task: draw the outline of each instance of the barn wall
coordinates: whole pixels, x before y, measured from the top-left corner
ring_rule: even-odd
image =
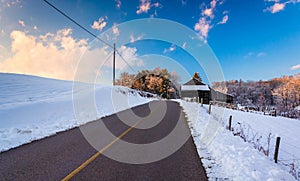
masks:
[[[203,103],[205,104],[209,104],[210,98],[210,91],[182,91],[181,94],[182,98],[187,97],[189,98],[198,97],[200,103],[201,98],[202,100],[203,98]]]

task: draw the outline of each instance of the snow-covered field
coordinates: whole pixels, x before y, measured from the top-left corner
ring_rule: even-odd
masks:
[[[55,80],[25,75],[9,74],[0,73],[0,152],[13,148],[26,143],[52,135],[58,132],[73,128],[85,123],[137,105],[143,104],[150,101],[150,100],[140,96],[136,91],[122,87],[100,86],[96,86],[94,90],[97,112],[96,116],[87,110],[84,110],[84,115],[86,119],[79,122],[75,118],[73,106],[73,97],[72,90],[73,82]],[[123,104],[121,105],[114,103],[114,100],[125,100],[127,104]],[[76,89],[76,91],[85,91]]]
[[[226,180],[242,180],[246,181],[259,180],[273,181],[278,180],[295,180],[290,171],[290,167],[283,166],[282,164],[274,164],[273,156],[275,141],[275,137],[281,136],[281,145],[279,151],[279,160],[287,160],[300,157],[299,139],[300,137],[300,121],[281,117],[274,117],[238,111],[212,106],[212,115],[207,114],[208,106],[201,107],[199,104],[180,101],[187,115],[190,128],[199,154],[202,158],[203,163],[206,168],[207,173],[211,180],[221,179]],[[226,129],[228,123],[229,115],[233,115],[233,128],[238,130],[241,127],[247,138],[246,143],[240,136],[234,136],[233,133]],[[256,144],[265,148],[267,144],[267,136],[271,133],[270,149],[269,158],[254,148]]]
[[[187,115],[190,128],[200,156],[202,157],[202,161],[211,180],[250,180],[265,180],[269,181],[282,180],[295,180],[290,171],[294,170],[294,176],[299,179],[299,175],[300,147],[299,143],[300,133],[300,121],[281,117],[274,117],[231,110],[213,106],[211,115],[207,114],[208,106],[201,107],[199,104],[182,101],[179,100]],[[99,118],[131,107],[149,102],[150,100],[140,96],[138,92],[122,87],[100,86],[95,86],[93,89],[94,98],[97,111],[97,116],[88,108],[78,112],[75,116],[74,109],[73,100],[77,98],[76,95],[86,91],[84,85],[81,91],[80,86],[74,93],[72,90],[73,82],[61,81],[31,76],[12,74],[4,74],[0,73],[0,152],[10,149],[29,142],[49,136]],[[279,151],[279,164],[275,164],[272,158],[274,150],[275,140],[277,136],[281,136],[281,143]],[[232,131],[227,130],[226,127],[230,115],[233,115],[233,128],[235,132],[243,133],[245,143],[240,136],[234,136]],[[263,150],[269,149],[269,157],[264,155]],[[79,114],[82,119],[75,119]],[[257,151],[259,147],[262,147],[261,151]],[[117,101],[123,101],[121,105]],[[287,167],[282,165],[287,163]]]

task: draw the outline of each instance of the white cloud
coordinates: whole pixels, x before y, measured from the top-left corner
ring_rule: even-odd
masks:
[[[182,46],[183,49],[185,49],[187,44],[185,41]]]
[[[223,21],[218,22],[218,24],[226,24],[228,20],[228,15],[225,15],[222,20]]]
[[[164,49],[163,53],[165,53],[172,52],[176,50],[176,45],[172,44],[168,49]]]
[[[215,9],[214,8],[216,7],[217,1],[218,0],[213,0],[210,2],[211,8]]]
[[[157,8],[160,7],[160,3],[157,2],[152,5]]]
[[[175,50],[176,48],[173,44],[169,49],[171,52]]]
[[[291,70],[295,70],[300,69],[300,64],[296,64],[298,65],[295,65],[290,68]]]
[[[121,1],[122,0],[115,0],[116,4],[116,8],[119,9],[120,9],[122,4]]]
[[[96,30],[102,31],[102,30],[107,24],[108,23],[104,20],[107,20],[107,16],[103,17],[100,17],[98,21],[94,21],[92,26],[90,26],[94,29],[98,29]]]
[[[32,28],[35,30],[37,30],[38,29],[36,25]]]
[[[130,38],[130,43],[133,43],[134,42],[142,39],[144,35],[137,36],[136,39],[132,33],[129,38]]]
[[[253,58],[257,57],[258,58],[262,57],[267,56],[267,53],[263,52],[255,53],[257,52],[248,52],[244,57],[245,59],[249,58]]]
[[[260,52],[255,56],[259,57],[263,57],[267,55],[265,52]]]
[[[25,27],[25,22],[21,20],[18,21],[19,25],[22,25],[20,26]]]
[[[249,52],[245,55],[244,56],[245,59],[253,56],[255,54],[253,52]]]
[[[19,5],[20,4],[20,0],[1,0],[0,3],[1,6],[5,8],[8,8],[12,6]]]
[[[139,66],[139,67],[144,65],[144,64],[142,60],[137,58],[137,49],[135,48],[128,47],[124,46],[120,46],[122,47],[118,48],[118,51],[126,61],[131,67],[134,66]],[[128,68],[128,66],[121,57],[117,54],[116,55],[116,69],[123,70],[127,68]],[[111,62],[107,62],[106,65],[107,67],[111,67]]]
[[[154,13],[150,15],[150,18],[153,18],[158,16],[157,12],[158,11],[154,10]]]
[[[277,3],[281,1],[279,0],[265,0],[265,2],[276,2]]]
[[[118,28],[115,23],[112,28],[113,33],[116,37],[119,36],[120,33]]]

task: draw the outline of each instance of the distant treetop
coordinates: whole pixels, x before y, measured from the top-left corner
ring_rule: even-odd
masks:
[[[202,81],[201,77],[200,77],[198,72],[195,72],[193,76],[193,79],[197,79],[198,81],[202,82]]]

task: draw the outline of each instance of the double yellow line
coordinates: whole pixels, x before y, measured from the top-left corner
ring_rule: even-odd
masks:
[[[125,131],[121,134],[114,140],[99,151],[83,163],[77,168],[64,178],[63,177],[62,181],[67,181],[69,180],[82,170],[87,166],[99,156],[103,154],[103,152],[109,148],[115,143],[123,137],[134,128],[144,120],[142,119],[141,119],[132,126]]]

